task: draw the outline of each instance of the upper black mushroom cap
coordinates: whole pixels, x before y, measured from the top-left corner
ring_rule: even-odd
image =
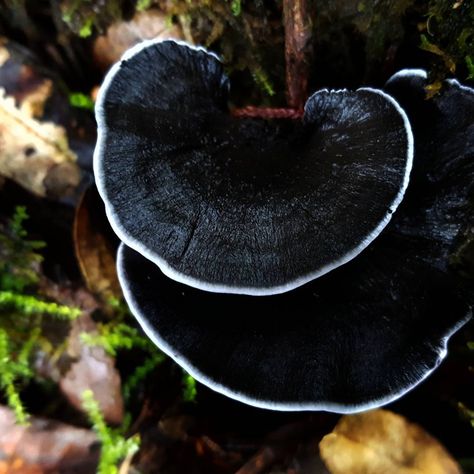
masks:
[[[281,410],[300,410],[319,409],[344,413],[363,410],[385,404],[401,396],[426,378],[440,363],[446,354],[448,338],[471,317],[472,294],[450,270],[449,257],[464,226],[474,224],[469,199],[472,195],[474,171],[474,92],[449,82],[444,91],[433,100],[426,101],[422,92],[426,81],[410,83],[413,77],[405,74],[390,82],[390,91],[402,102],[411,103],[416,147],[416,156],[410,185],[404,199],[387,228],[367,250],[347,264],[304,286],[284,294],[257,298],[241,295],[216,295],[196,290],[166,278],[154,264],[123,244],[119,252],[118,272],[127,302],[144,329],[157,345],[201,382],[222,393],[255,406]]]
[[[109,73],[101,89],[97,104],[98,142],[94,159],[97,184],[105,203],[111,224],[122,241],[159,266],[167,276],[194,287],[215,292],[266,295],[285,292],[323,275],[354,258],[379,235],[400,202],[408,183],[413,151],[412,133],[406,115],[394,100],[383,92],[367,88],[356,91],[319,91],[307,101],[303,121],[233,118],[227,110],[228,81],[217,58],[203,50],[171,41],[144,43],[132,49]]]

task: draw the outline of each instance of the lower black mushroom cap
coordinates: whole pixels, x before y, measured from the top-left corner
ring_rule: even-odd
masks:
[[[408,261],[402,262],[412,267],[399,270],[400,256],[396,251],[389,257],[384,255],[387,249],[377,252],[369,251],[374,262],[366,268],[357,260],[306,286],[281,295],[257,298],[241,295],[212,295],[176,282],[164,276],[156,265],[122,244],[119,255],[120,280],[129,306],[147,334],[159,347],[200,382],[219,392],[253,406],[278,410],[323,410],[346,413],[368,409],[388,403],[402,395],[429,375],[445,356],[447,339],[468,317],[469,309],[462,298],[443,277]]]
[[[98,189],[105,202],[111,224],[121,240],[158,265],[167,276],[194,287],[215,292],[267,295],[285,292],[323,275],[354,258],[378,236],[403,198],[412,165],[413,141],[409,122],[396,101],[382,91],[367,88],[356,91],[319,91],[307,100],[303,121],[232,118],[227,108],[228,82],[220,62],[212,54],[171,41],[145,43],[133,49],[108,75],[102,87],[97,106],[98,140],[94,161]]]
[[[389,83],[390,91],[401,101],[410,101],[416,140],[416,157],[410,186],[401,205],[382,235],[364,252],[349,263],[302,287],[280,295],[257,298],[241,295],[217,295],[197,290],[167,278],[156,265],[123,244],[119,251],[118,272],[127,302],[144,329],[157,345],[201,382],[226,395],[252,405],[277,410],[324,410],[344,413],[360,411],[385,404],[400,397],[427,377],[445,357],[448,338],[471,317],[472,292],[450,270],[448,260],[463,226],[472,225],[472,212],[468,204],[472,191],[474,171],[473,153],[474,93],[452,82],[438,97],[427,102],[420,92],[425,84],[410,83],[412,76],[401,76]]]

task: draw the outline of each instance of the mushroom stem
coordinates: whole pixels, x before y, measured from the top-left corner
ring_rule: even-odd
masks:
[[[283,0],[283,17],[285,28],[285,50],[286,72],[287,101],[290,108],[302,110],[308,95],[307,93],[309,69],[309,59],[312,54],[311,33],[311,22],[308,5],[308,0]]]
[[[233,116],[238,117],[256,118],[269,119],[300,119],[303,115],[303,109],[281,108],[268,108],[262,107],[246,106],[246,107],[234,109],[231,112]]]

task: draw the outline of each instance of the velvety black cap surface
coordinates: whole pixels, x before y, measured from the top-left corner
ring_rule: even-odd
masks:
[[[474,179],[473,141],[474,93],[452,82],[436,100],[426,102],[422,93],[424,82],[411,84],[412,76],[400,77],[389,85],[392,93],[409,102],[417,147],[411,184],[402,203],[382,235],[358,257],[321,278],[288,293],[258,298],[241,295],[217,295],[197,290],[168,279],[158,267],[124,244],[119,251],[118,271],[127,302],[145,330],[155,343],[200,381],[224,394],[256,406],[284,410],[321,409],[339,412],[352,412],[382,405],[401,396],[429,375],[445,357],[448,337],[470,318],[473,293],[449,269],[449,259],[464,228],[473,225],[472,209],[469,205]]]
[[[387,83],[385,90],[396,98],[406,111],[410,119],[415,137],[415,163],[412,173],[412,181],[405,195],[400,214],[393,222],[396,231],[408,237],[421,234],[427,239],[427,247],[433,247],[433,251],[426,251],[425,259],[438,268],[446,271],[457,246],[461,244],[462,236],[472,232],[474,225],[474,137],[474,89],[462,85],[456,80],[445,81],[441,92],[430,100],[426,100],[425,88],[428,84],[426,72],[422,70],[404,70],[394,75]]]
[[[157,266],[126,246],[122,246],[120,257],[121,280],[129,306],[153,341],[201,382],[227,395],[253,405],[283,410],[321,409],[339,412],[350,412],[381,405],[399,396],[421,380],[438,365],[446,350],[444,338],[455,330],[468,313],[468,307],[444,277],[409,259],[400,260],[400,255],[392,249],[375,252],[369,247],[370,262],[355,261],[303,287],[284,294],[258,298],[242,295],[213,294],[194,289],[167,278]],[[403,244],[394,239],[393,246]],[[366,253],[359,259],[368,260]]]
[[[382,231],[401,200],[408,182],[412,157],[412,135],[406,116],[394,100],[380,91],[369,89],[354,91],[319,91],[308,100],[303,121],[232,118],[227,109],[228,83],[219,60],[207,52],[171,41],[143,45],[133,51],[110,72],[102,88],[97,108],[99,139],[95,156],[95,170],[99,190],[106,203],[109,218],[116,232],[125,243],[158,265],[167,276],[191,286],[210,291],[264,295],[287,291],[322,275],[354,258]]]

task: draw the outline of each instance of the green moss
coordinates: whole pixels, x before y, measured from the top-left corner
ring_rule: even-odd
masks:
[[[469,55],[468,54],[465,58],[466,68],[467,66],[468,71],[468,75],[467,79],[474,79],[474,62],[473,58]]]
[[[183,397],[184,401],[191,402],[195,402],[197,394],[197,390],[196,381],[192,376],[185,372],[184,371],[182,380],[183,388]]]
[[[122,392],[125,400],[128,401],[132,393],[141,383],[145,381],[149,374],[151,374],[156,367],[166,360],[166,356],[157,350],[150,357],[146,358],[142,365],[138,366],[134,371],[127,379],[123,385]]]
[[[150,349],[152,345],[149,339],[140,334],[138,330],[125,322],[118,322],[114,320],[109,323],[98,323],[98,334],[93,334],[85,332],[81,334],[81,341],[86,344],[91,345],[96,345],[104,348],[107,353],[112,356],[116,356],[118,350],[137,348]]]
[[[239,16],[241,13],[241,8],[242,10],[241,4],[241,0],[232,0],[231,3],[231,10],[233,15],[235,16]]]
[[[284,106],[284,68],[283,27],[275,20],[282,17],[281,2],[272,2],[265,4],[261,1],[245,2],[238,0],[173,0],[168,6],[167,13],[178,20],[188,38],[198,44],[202,44],[219,53],[226,66],[226,73],[232,78],[234,73],[238,74],[240,80],[233,82],[231,101],[237,98],[235,106],[246,105]],[[241,94],[239,88],[243,89]]]
[[[428,52],[435,54],[440,57],[443,61],[447,70],[452,73],[454,73],[456,69],[456,65],[452,58],[448,54],[442,50],[435,44],[430,42],[425,34],[420,35],[420,48]]]
[[[265,71],[263,71],[260,67],[256,67],[258,68],[252,70],[252,76],[255,82],[264,93],[269,96],[275,96],[275,90],[268,76]]]
[[[94,111],[94,103],[90,96],[87,95],[82,93],[76,92],[74,93],[70,93],[69,96],[69,102],[71,106],[78,108]]]
[[[365,3],[361,1],[361,2],[358,3],[357,7],[357,11],[360,13],[364,13],[366,9],[366,7]]]
[[[85,20],[85,21],[81,26],[78,33],[81,38],[86,38],[92,35],[93,19],[89,18]]]
[[[4,329],[0,327],[0,388],[6,398],[8,406],[12,409],[15,415],[17,422],[21,424],[26,424],[29,417],[21,400],[19,392],[18,385],[27,381],[34,375],[30,367],[30,358],[35,344],[39,336],[39,329],[35,328],[23,344],[15,351],[10,342],[8,332]]]
[[[388,50],[400,43],[405,33],[403,22],[408,9],[415,3],[414,0],[381,0],[376,2],[372,1],[366,1],[354,2],[357,13],[354,17],[348,16],[345,20],[353,24],[362,36],[365,43],[365,47],[366,77],[376,75],[387,55]],[[347,27],[341,21],[341,25],[336,25],[335,29],[341,32]],[[350,45],[344,45],[351,53],[352,49]],[[359,66],[354,64],[355,67]]]
[[[101,445],[101,450],[97,474],[119,474],[119,464],[123,459],[131,457],[139,450],[140,442],[139,434],[125,439],[123,433],[127,426],[125,425],[118,429],[113,429],[107,425],[102,414],[98,403],[95,399],[92,390],[87,390],[82,393],[82,405],[87,414],[94,431],[95,431]]]
[[[28,233],[24,227],[24,223],[28,217],[25,207],[18,206],[13,215],[6,225],[0,225],[0,290],[22,292],[27,287],[38,283],[38,275],[37,268],[43,257],[37,252],[45,246],[44,242],[27,239]]]
[[[60,4],[62,15],[62,19],[69,29],[74,33],[83,38],[86,38],[92,35],[94,29],[100,32],[113,22],[122,18],[126,4],[126,0],[108,0],[104,2],[97,2],[90,0],[62,0]]]
[[[8,291],[0,291],[0,309],[15,311],[28,315],[33,314],[46,314],[70,320],[77,318],[81,314],[81,310],[78,308],[73,308],[68,306],[60,305],[54,302],[46,302],[41,300],[34,296],[28,295],[18,294]]]
[[[149,9],[152,3],[152,0],[138,0],[136,4],[136,10],[139,11],[143,11]]]
[[[21,401],[20,390],[35,374],[31,366],[32,353],[42,350],[46,355],[52,355],[56,347],[42,334],[43,316],[54,317],[68,321],[78,316],[82,312],[77,308],[72,308],[45,300],[38,293],[37,285],[40,279],[39,264],[43,258],[36,251],[45,246],[44,242],[29,239],[24,224],[28,217],[25,207],[17,207],[11,219],[5,224],[0,224],[0,391],[14,412],[19,423],[25,423],[29,417]]]
[[[130,399],[131,395],[136,388],[145,381],[157,366],[167,360],[167,356],[158,349],[153,342],[138,329],[131,325],[132,317],[126,305],[123,301],[115,299],[110,299],[109,304],[115,311],[114,317],[110,322],[104,323],[98,323],[97,328],[98,332],[94,333],[82,332],[80,338],[82,343],[89,345],[102,347],[108,354],[114,357],[121,351],[125,350],[140,349],[144,354],[144,361],[128,377],[124,383],[122,389],[122,393],[126,401]],[[182,382],[182,396],[185,401],[194,402],[196,397],[196,382],[193,377],[186,373],[183,373]]]
[[[472,59],[474,55],[474,2],[466,1],[454,2],[450,0],[431,0],[428,5],[427,18],[423,34],[421,48],[439,57],[442,61],[434,62],[432,75],[435,80],[443,79],[448,74],[460,73],[463,68],[466,72],[465,77],[472,80],[474,71]]]

